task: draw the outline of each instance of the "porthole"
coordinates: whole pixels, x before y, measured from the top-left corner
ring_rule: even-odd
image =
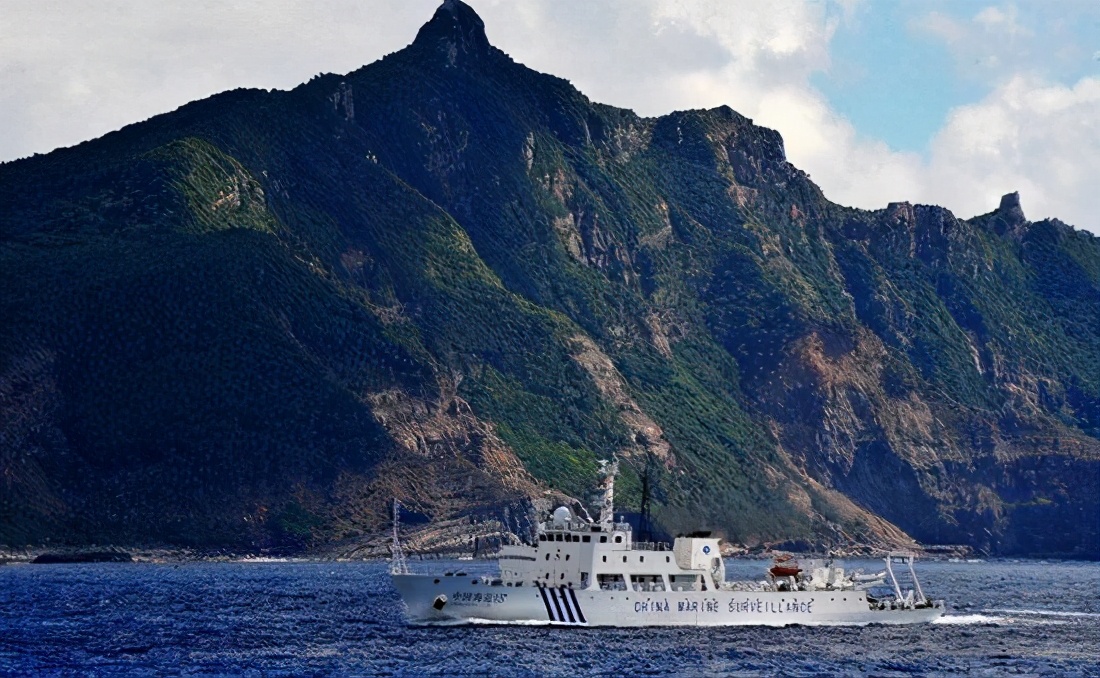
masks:
[[[440,579],[434,579],[434,583],[437,584],[441,583],[440,582]]]

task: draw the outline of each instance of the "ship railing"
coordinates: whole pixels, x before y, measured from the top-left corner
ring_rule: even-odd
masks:
[[[604,530],[603,525],[597,522],[592,523],[581,520],[574,520],[565,524],[564,528],[576,532],[589,532],[594,526],[598,532]],[[615,522],[610,524],[610,531],[617,531],[628,532],[632,531],[631,525],[626,522]],[[542,524],[546,530],[561,530],[564,526],[556,526],[551,519]]]
[[[634,541],[632,545],[633,550],[656,551],[672,551],[672,546],[666,542],[642,542]]]

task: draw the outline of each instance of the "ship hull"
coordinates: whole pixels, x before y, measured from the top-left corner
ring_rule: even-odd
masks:
[[[864,591],[633,591],[491,584],[479,578],[404,574],[393,576],[393,581],[406,606],[409,621],[416,624],[455,624],[472,623],[634,627],[661,626],[756,626],[906,624],[930,622],[943,615],[943,606],[902,609],[872,609]]]

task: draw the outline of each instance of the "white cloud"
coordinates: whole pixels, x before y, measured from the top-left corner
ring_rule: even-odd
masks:
[[[1018,11],[1014,5],[1010,6],[1003,10],[994,6],[986,7],[976,14],[973,19],[975,23],[985,28],[988,32],[1003,36],[1030,36],[1034,33],[1019,23]]]
[[[913,18],[909,23],[910,28],[918,31],[922,31],[935,36],[950,44],[955,44],[961,42],[966,38],[967,32],[963,23],[938,11],[932,11],[924,15]]]
[[[880,143],[861,138],[846,120],[831,117],[827,108],[785,105],[786,110],[816,111],[803,122],[821,131],[820,138],[810,144],[788,144],[793,163],[810,172],[829,198],[839,203],[873,209],[895,200],[944,205],[963,219],[994,210],[1003,194],[1019,190],[1025,214],[1034,221],[1052,217],[1100,234],[1093,197],[1100,170],[1100,78],[1083,78],[1071,87],[1049,83],[1034,77],[1019,76],[1000,86],[981,101],[953,109],[934,139],[928,157],[895,152]]]
[[[968,19],[959,19],[935,10],[912,18],[908,23],[909,29],[941,40],[953,56],[958,74],[981,83],[1009,78],[1020,70],[1035,70],[1050,60],[1049,50],[1037,44],[1035,32],[1022,23],[1018,11],[1013,4],[1005,7],[987,6]]]
[[[347,72],[407,44],[438,3],[434,0],[404,0],[400,8],[351,0],[244,0],[234,3],[124,0],[99,0],[93,3],[76,3],[63,0],[4,0],[0,28],[0,142],[0,161],[83,141],[214,93],[237,87],[290,88],[320,72]]]
[[[1100,78],[1083,78],[1071,87],[1049,83],[1021,74],[995,90],[981,102],[954,109],[933,142],[926,193],[964,215],[989,211],[1001,193],[1019,189],[1025,212],[1032,220],[1053,217],[1100,233],[1092,197],[1100,171]]]

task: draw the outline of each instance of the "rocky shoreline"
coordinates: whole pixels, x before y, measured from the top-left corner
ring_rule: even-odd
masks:
[[[388,536],[351,543],[330,544],[301,550],[271,549],[196,548],[167,546],[107,547],[99,545],[84,547],[34,547],[0,549],[0,565],[39,564],[122,563],[143,563],[166,564],[229,562],[325,562],[386,560],[390,554]],[[831,557],[842,559],[871,559],[879,557],[888,550],[880,546],[848,544],[841,546],[813,548],[806,544],[790,543],[761,544],[750,546],[726,543],[722,548],[722,557],[749,560],[770,560],[776,553],[790,553],[800,558]],[[469,558],[489,560],[495,558],[501,541],[486,535],[484,548],[475,554],[467,543],[435,543],[421,549],[415,547],[415,534],[406,545],[406,552],[410,560],[418,561]],[[927,560],[944,560],[975,557],[973,550],[963,545],[946,547],[913,545],[908,548]]]

